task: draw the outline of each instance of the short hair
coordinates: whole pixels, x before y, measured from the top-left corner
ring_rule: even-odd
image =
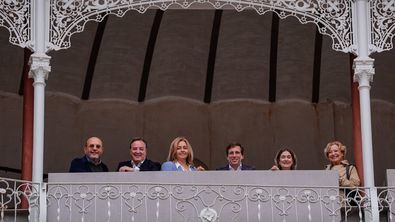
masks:
[[[332,141],[334,142],[329,142],[326,146],[324,150],[324,155],[325,153],[326,158],[328,158],[328,154],[330,150],[330,147],[334,145],[338,146],[340,150],[343,154],[343,159],[346,155],[346,146],[344,145],[339,141]]]
[[[279,165],[281,155],[283,152],[288,151],[291,155],[293,162],[291,166],[291,170],[295,170],[297,166],[297,159],[296,155],[291,149],[287,148],[283,148],[279,150],[276,154],[274,161],[276,166],[281,170],[282,170],[280,163]]]
[[[173,161],[173,163],[176,159],[176,157],[177,147],[180,142],[183,141],[186,143],[188,150],[188,155],[186,161],[187,164],[192,165],[193,165],[193,150],[188,140],[184,137],[176,137],[172,142],[170,146],[169,152],[168,156],[167,161]]]
[[[142,138],[144,137],[136,137],[132,138],[129,144],[129,148],[131,148],[132,143],[136,141],[142,141],[145,145],[146,149],[147,147],[147,142]]]
[[[241,154],[244,155],[244,148],[241,144],[236,142],[233,142],[228,145],[227,146],[225,152],[226,150],[226,155],[228,155],[228,153],[229,149],[239,146],[241,150]]]

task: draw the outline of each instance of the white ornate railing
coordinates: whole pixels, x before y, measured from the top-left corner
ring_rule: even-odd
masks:
[[[22,218],[26,218],[31,221],[37,221],[32,217],[34,211],[38,212],[39,204],[39,191],[40,185],[27,181],[17,180],[4,178],[0,178],[0,221],[10,221],[9,218],[13,218],[15,219],[11,221],[17,221]]]
[[[211,184],[171,183],[64,183],[50,183],[45,184],[48,188],[46,195],[47,203],[47,221],[181,221],[201,221],[206,222],[237,221],[338,221],[347,219],[347,221],[371,221],[370,192],[369,188],[356,188],[345,196],[346,190],[335,187],[269,186],[230,184],[225,185]],[[39,208],[39,199],[38,186],[30,182],[0,178],[0,221],[38,221],[36,217],[31,216],[33,212]],[[395,187],[379,187],[378,193],[380,221],[394,221],[394,201]]]
[[[364,189],[360,190],[356,196],[346,198],[342,198],[337,187],[302,187],[239,185],[215,185],[203,184],[199,185],[187,184],[149,184],[145,183],[139,184],[105,183],[103,184],[51,184],[48,193],[48,221],[208,221],[318,221],[338,221],[351,215],[359,220],[368,217],[370,209],[369,204],[369,193],[364,192]]]

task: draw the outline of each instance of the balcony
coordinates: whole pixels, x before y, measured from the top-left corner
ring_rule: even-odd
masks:
[[[41,221],[79,221],[83,222],[96,221],[169,221],[173,222],[183,221],[194,222],[249,221],[253,222],[282,221],[373,221],[374,215],[380,215],[380,221],[394,221],[394,203],[393,198],[395,187],[356,188],[351,192],[337,186],[337,174],[332,171],[288,171],[278,172],[264,171],[226,172],[211,171],[186,173],[174,172],[107,173],[49,174],[49,182],[42,185],[29,182],[0,178],[0,221],[40,221],[38,213],[41,212]],[[372,207],[372,203],[377,203],[376,207]]]

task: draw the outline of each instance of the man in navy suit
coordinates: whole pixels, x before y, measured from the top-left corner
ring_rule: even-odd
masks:
[[[244,150],[243,146],[239,143],[230,143],[226,148],[226,152],[228,163],[228,165],[224,167],[219,168],[216,170],[229,170],[233,171],[248,170],[255,170],[255,166],[249,166],[242,163],[242,161],[244,158]]]
[[[101,161],[101,157],[103,153],[104,149],[102,140],[100,138],[96,137],[90,137],[86,142],[84,147],[84,151],[85,155],[82,157],[73,159],[70,165],[69,173],[70,172],[108,172],[108,167]]]
[[[146,141],[142,138],[134,138],[130,143],[130,152],[131,160],[124,161],[119,163],[117,170],[117,171],[122,172],[148,171],[160,171],[161,167],[160,163],[155,162],[148,159],[146,159],[147,151],[147,145]]]

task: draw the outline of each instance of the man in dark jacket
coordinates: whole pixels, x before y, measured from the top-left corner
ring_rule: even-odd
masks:
[[[117,171],[122,172],[148,171],[160,171],[161,167],[160,163],[155,162],[148,159],[146,159],[147,151],[147,145],[146,141],[142,138],[134,138],[130,143],[130,152],[131,160],[124,161],[119,163],[117,170]]]
[[[219,168],[216,170],[229,170],[233,171],[248,170],[255,170],[255,167],[242,164],[242,160],[244,159],[244,150],[243,146],[239,143],[230,143],[226,148],[226,152],[228,163],[228,165],[224,167]]]
[[[108,172],[108,167],[101,161],[101,157],[103,153],[104,149],[102,140],[100,138],[96,137],[90,137],[86,142],[84,147],[84,151],[85,155],[82,157],[73,159],[70,165],[69,173],[70,172]]]

